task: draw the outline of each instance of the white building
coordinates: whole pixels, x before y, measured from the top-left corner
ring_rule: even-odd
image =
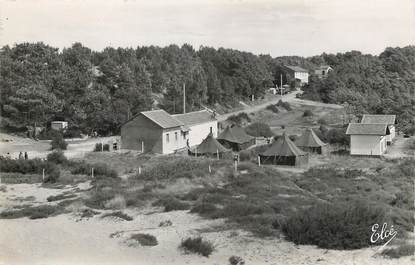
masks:
[[[60,131],[61,130],[66,130],[68,126],[68,122],[64,121],[52,121],[51,124],[51,129]]]
[[[374,124],[354,123],[350,123],[345,134],[350,135],[350,155],[360,155],[379,156],[385,153],[387,146],[387,137],[390,133],[387,124]]]
[[[200,110],[202,111],[188,112],[190,113],[171,115],[176,119],[183,123],[189,130],[188,145],[191,146],[199,145],[207,136],[210,133],[212,133],[213,137],[216,138],[218,134],[218,123],[213,113],[206,110]]]
[[[287,73],[288,77],[296,79],[297,80],[300,82],[300,85],[308,84],[309,75],[308,70],[302,68],[297,66],[285,66],[285,72]],[[286,78],[288,79],[290,78]]]
[[[319,66],[318,68],[314,70],[314,74],[316,75],[320,78],[326,78],[329,72],[333,70],[333,68],[327,65],[321,65],[323,66]]]
[[[395,131],[395,127],[396,115],[378,115],[364,114],[362,118],[361,123],[368,124],[375,124],[377,123],[382,124],[386,124],[388,127],[390,134],[386,136],[387,144],[390,145],[391,144],[393,139],[394,139],[396,134]]]

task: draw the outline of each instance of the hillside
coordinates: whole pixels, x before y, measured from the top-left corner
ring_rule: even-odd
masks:
[[[61,50],[42,43],[21,43],[12,47],[4,46],[0,54],[0,89],[1,127],[14,131],[19,130],[25,131],[27,126],[46,126],[51,120],[60,119],[68,121],[73,131],[87,133],[97,131],[101,134],[118,133],[120,125],[137,112],[148,109],[155,105],[173,113],[181,113],[183,102],[182,90],[185,83],[187,110],[196,110],[204,106],[219,106],[232,107],[253,95],[257,98],[261,98],[269,87],[279,83],[281,64],[302,66],[311,72],[317,65],[330,64],[335,69],[326,80],[320,80],[311,75],[309,86],[305,88],[305,98],[326,102],[342,104],[348,101],[351,113],[358,114],[365,112],[398,114],[398,120],[405,129],[414,131],[413,117],[415,113],[414,107],[415,73],[415,47],[387,48],[380,56],[364,55],[357,51],[335,54],[324,54],[308,58],[294,56],[273,58],[267,55],[258,56],[251,53],[228,49],[203,47],[198,50],[189,45],[178,46],[172,45],[165,47],[107,48],[102,51],[94,51],[76,42],[72,47]]]

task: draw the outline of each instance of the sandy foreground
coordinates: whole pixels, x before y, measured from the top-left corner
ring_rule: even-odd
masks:
[[[124,210],[128,214],[133,217],[134,221],[123,221],[111,218],[102,218],[98,215],[88,219],[81,219],[73,213],[43,219],[31,220],[27,218],[13,219],[0,219],[0,265],[36,264],[109,264],[113,265],[136,264],[213,264],[226,265],[230,256],[235,255],[242,257],[249,264],[398,264],[410,264],[414,262],[413,258],[407,257],[393,260],[380,257],[372,257],[376,249],[367,249],[351,251],[338,251],[319,249],[313,246],[297,246],[282,239],[262,239],[254,238],[244,231],[234,230],[218,231],[215,227],[222,224],[223,220],[207,220],[186,211],[178,211],[165,213],[153,208],[142,210]],[[89,183],[81,183],[74,187],[68,186],[64,189],[45,189],[38,184],[21,184],[5,185],[8,189],[0,194],[0,211],[16,205],[45,203],[48,196],[55,195],[78,188],[82,190],[89,188]],[[215,244],[216,249],[209,258],[183,252],[178,247],[183,238],[201,235]],[[132,244],[127,240],[132,233],[147,233],[156,236],[159,244],[153,247],[145,247]],[[159,223],[170,219],[173,225],[165,227],[159,227]],[[77,194],[83,195],[82,191]]]

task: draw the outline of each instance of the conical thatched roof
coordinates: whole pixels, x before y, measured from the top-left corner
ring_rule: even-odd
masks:
[[[227,140],[225,141],[241,144],[246,143],[255,138],[246,134],[243,128],[237,126],[233,126],[233,127],[228,126],[223,132],[219,134],[220,135],[216,138],[219,140]]]
[[[326,145],[326,143],[322,142],[319,138],[311,128],[309,128],[295,141],[295,145],[299,147],[321,147]]]
[[[196,152],[200,154],[216,154],[217,152],[222,153],[226,152],[230,152],[230,150],[226,148],[222,145],[213,137],[212,133],[208,133],[210,134],[203,140],[201,144],[196,147],[198,148],[193,149],[192,152]]]
[[[285,132],[278,140],[273,142],[271,146],[271,147],[261,154],[259,155],[266,156],[301,156],[306,155],[306,153],[299,149],[289,138]]]

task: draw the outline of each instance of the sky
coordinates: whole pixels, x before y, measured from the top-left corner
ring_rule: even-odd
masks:
[[[388,47],[415,45],[415,0],[0,0],[0,45],[13,45],[17,43],[42,41],[52,46],[61,48],[70,46],[75,42],[79,42],[94,50],[101,50],[107,46],[118,47],[132,47],[152,45],[162,46],[188,43],[196,48],[200,46],[223,47],[252,52],[256,54],[269,54],[273,56],[292,55],[309,56],[324,53],[333,53],[357,50],[367,53],[378,54]]]

